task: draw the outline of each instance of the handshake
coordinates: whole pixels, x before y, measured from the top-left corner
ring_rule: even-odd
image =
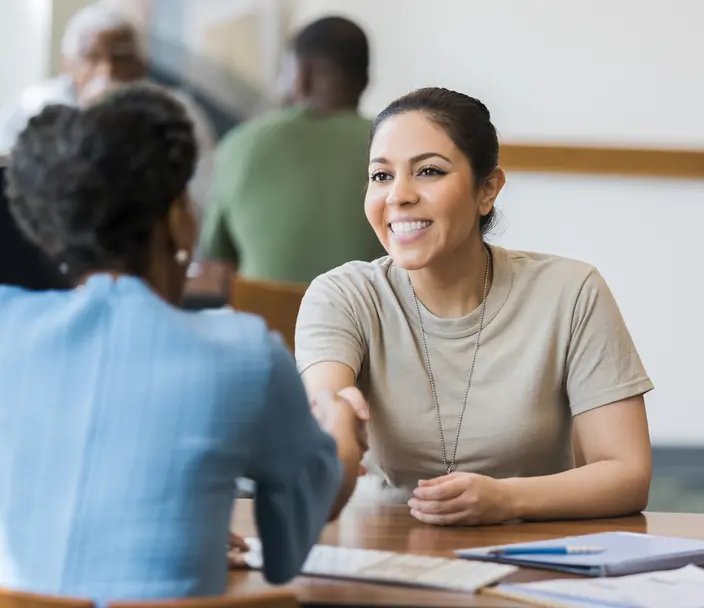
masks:
[[[322,429],[332,436],[337,442],[339,456],[348,467],[354,464],[359,476],[364,475],[366,471],[361,463],[363,457],[368,448],[368,436],[367,425],[369,418],[369,407],[362,393],[355,387],[348,387],[335,394],[330,391],[322,391],[318,392],[312,402],[312,412]]]
[[[334,438],[337,444],[337,452],[345,471],[342,487],[329,519],[337,517],[354,490],[356,478],[366,473],[361,461],[368,448],[367,425],[369,418],[369,409],[366,401],[361,392],[355,387],[348,387],[335,394],[331,391],[320,391],[311,404],[313,414],[322,429]],[[241,568],[245,566],[245,555],[249,548],[243,538],[231,533],[228,548],[228,559],[230,568]]]

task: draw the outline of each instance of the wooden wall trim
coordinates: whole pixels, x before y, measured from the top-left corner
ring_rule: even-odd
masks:
[[[620,148],[518,144],[502,144],[500,150],[500,166],[507,171],[588,174],[595,175],[629,176],[688,179],[704,179],[704,150],[678,150],[635,148]],[[0,167],[7,166],[9,158],[0,155]]]
[[[507,171],[566,173],[694,179],[704,179],[704,150],[659,149],[548,145],[518,144],[501,144],[500,155],[500,166]]]

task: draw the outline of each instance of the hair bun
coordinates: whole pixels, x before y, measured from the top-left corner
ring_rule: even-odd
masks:
[[[14,146],[7,178],[10,211],[25,235],[52,258],[65,265],[73,277],[89,271],[117,268],[140,276],[144,273],[149,261],[151,236],[155,225],[164,218],[175,201],[186,191],[196,164],[196,144],[192,124],[181,104],[163,90],[134,84],[121,88],[83,110],[62,106],[49,106],[29,122]]]

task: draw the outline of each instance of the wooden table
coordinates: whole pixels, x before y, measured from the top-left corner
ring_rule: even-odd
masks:
[[[537,541],[567,536],[610,531],[625,531],[704,539],[704,515],[652,513],[619,519],[549,523],[514,524],[479,528],[463,527],[434,527],[423,524],[411,517],[405,507],[354,507],[346,508],[339,521],[326,527],[320,543],[326,544],[432,555],[450,556],[455,549],[529,541]],[[489,597],[335,580],[300,576],[287,586],[304,605],[442,607],[461,606],[514,607],[523,605]],[[239,571],[230,574],[229,594],[237,594],[264,591],[268,586],[259,572]],[[236,506],[232,529],[242,536],[256,535],[250,500],[239,500]],[[525,569],[506,579],[510,582],[523,582],[559,577],[557,573]]]

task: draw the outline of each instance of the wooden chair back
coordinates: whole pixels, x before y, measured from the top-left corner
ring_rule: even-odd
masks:
[[[94,604],[91,601],[34,594],[9,590],[0,589],[0,608],[93,608]]]
[[[182,600],[139,602],[123,602],[111,603],[108,608],[246,608],[299,608],[300,605],[292,593],[281,590],[230,597],[191,598]]]
[[[281,334],[291,350],[294,350],[294,338],[296,321],[302,298],[308,286],[307,284],[271,282],[250,280],[237,275],[231,284],[229,302],[231,306],[237,310],[251,313],[261,316],[267,323],[270,329]]]

